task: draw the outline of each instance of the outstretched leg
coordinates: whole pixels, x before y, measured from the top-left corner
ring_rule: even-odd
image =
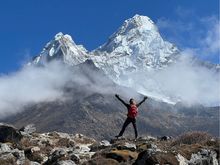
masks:
[[[116,136],[117,138],[123,135],[124,132],[126,127],[130,124],[131,120],[128,118],[127,118],[124,123],[122,128],[118,136]]]
[[[134,128],[135,134],[135,138],[139,137],[138,136],[137,128],[136,123],[136,119],[134,119],[136,118],[132,119],[132,124]]]

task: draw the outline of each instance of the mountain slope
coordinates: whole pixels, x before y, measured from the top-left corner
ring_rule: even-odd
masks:
[[[120,93],[125,100],[129,100],[132,96],[138,101],[142,100],[142,96],[131,89],[119,86],[106,76],[103,71],[95,67],[95,66],[91,61],[87,61],[82,64],[76,66],[72,68],[74,74],[71,76],[81,75],[81,78],[86,79],[86,83],[70,82],[63,88],[65,99],[48,102],[42,102],[29,105],[20,113],[3,120],[5,122],[11,123],[19,127],[32,123],[36,125],[37,129],[42,132],[49,131],[61,131],[71,133],[82,133],[97,139],[110,138],[118,134],[126,117],[127,109],[114,96],[115,93]],[[203,107],[185,107],[181,105],[174,106],[163,102],[159,102],[149,98],[139,109],[139,115],[137,119],[138,130],[140,135],[149,134],[157,136],[170,135],[174,136],[190,130],[200,130],[207,131],[217,136],[218,134],[218,113],[219,115],[218,107],[211,109]],[[125,136],[133,137],[133,130],[131,126],[129,126],[125,133]],[[197,113],[201,111],[203,113]]]

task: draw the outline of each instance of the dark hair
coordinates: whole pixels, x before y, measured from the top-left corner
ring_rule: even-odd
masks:
[[[132,97],[129,101],[130,105],[133,100],[134,102],[134,99]]]

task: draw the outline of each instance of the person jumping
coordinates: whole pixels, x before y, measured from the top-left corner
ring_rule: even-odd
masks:
[[[138,134],[136,124],[136,118],[138,111],[138,107],[149,97],[145,96],[144,96],[143,100],[137,104],[136,103],[134,99],[132,98],[130,99],[129,104],[125,102],[125,101],[120,98],[118,94],[115,94],[115,97],[125,105],[128,111],[127,115],[127,119],[126,119],[120,132],[117,136],[114,137],[118,138],[121,137],[123,134],[127,126],[128,126],[131,122],[134,128],[135,134],[135,140],[138,136]]]

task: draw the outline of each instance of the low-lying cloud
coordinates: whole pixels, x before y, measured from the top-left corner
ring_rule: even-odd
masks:
[[[70,71],[60,63],[55,62],[47,65],[47,67],[41,67],[27,66],[23,68],[19,71],[8,75],[2,75],[0,78],[0,118],[13,114],[19,111],[21,107],[22,107],[29,103],[34,103],[44,101],[50,101],[54,100],[58,98],[62,98],[62,92],[60,88],[62,86],[70,80]]]
[[[59,61],[53,61],[41,67],[31,66],[25,66],[20,70],[16,72],[12,73],[8,75],[0,75],[0,119],[4,118],[22,111],[25,106],[32,104],[43,102],[48,102],[58,100],[64,101],[69,98],[69,94],[65,93],[65,89],[70,88],[76,93],[82,91],[80,92],[85,92],[88,94],[96,92],[96,93],[109,94],[114,95],[116,91],[116,87],[112,81],[98,71],[94,68],[88,65],[78,68],[69,66]],[[136,92],[127,91],[122,88],[117,91],[124,96],[130,96]],[[75,99],[80,98],[77,95]],[[74,91],[75,88],[78,91]]]
[[[137,74],[128,75],[128,77],[133,77],[132,81],[127,84],[125,80],[123,85],[129,86],[137,90],[143,94],[156,98],[160,100],[167,101],[171,103],[175,103],[180,101],[188,105],[201,104],[207,106],[215,106],[220,105],[220,74],[215,67],[209,68],[194,61],[192,57],[187,55],[189,55],[189,52],[184,52],[188,54],[186,55],[183,53],[181,59],[177,62],[163,69],[154,71],[135,73]]]

